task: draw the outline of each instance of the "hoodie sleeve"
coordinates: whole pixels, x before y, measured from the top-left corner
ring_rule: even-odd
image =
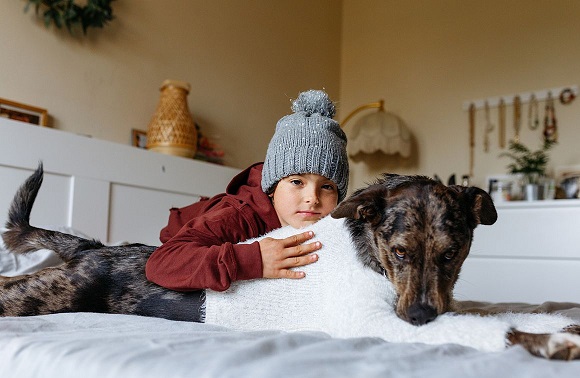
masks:
[[[184,291],[204,289],[211,289],[217,291],[222,291],[228,289],[232,281],[253,279],[262,277],[262,262],[259,242],[248,244],[235,244],[241,241],[258,236],[264,233],[264,226],[258,215],[247,205],[243,205],[240,209],[233,206],[225,206],[219,209],[215,209],[204,215],[191,220],[174,236],[164,244],[153,252],[146,264],[146,275],[149,280],[159,285],[173,290]]]

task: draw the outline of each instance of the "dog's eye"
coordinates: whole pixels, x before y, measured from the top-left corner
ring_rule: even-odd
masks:
[[[443,256],[444,260],[448,261],[452,260],[455,255],[455,252],[453,251],[447,251],[447,252],[443,254]]]
[[[406,254],[406,253],[405,249],[401,248],[394,248],[393,251],[395,255],[399,260],[403,260],[405,258]]]

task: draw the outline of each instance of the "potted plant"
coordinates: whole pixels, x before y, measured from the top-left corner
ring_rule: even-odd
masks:
[[[512,161],[507,167],[509,174],[520,174],[524,177],[525,191],[525,199],[530,200],[534,200],[538,198],[538,186],[540,179],[546,175],[546,170],[549,159],[548,151],[555,145],[554,141],[545,140],[541,148],[535,151],[533,151],[520,142],[511,140],[508,147],[509,152],[502,153],[499,157],[509,157]]]

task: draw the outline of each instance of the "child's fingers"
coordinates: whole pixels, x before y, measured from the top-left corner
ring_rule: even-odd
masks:
[[[311,239],[315,235],[311,230],[306,232],[302,233],[291,236],[282,240],[285,250],[284,250],[286,258],[291,258],[297,256],[301,256],[306,255],[320,249],[322,247],[321,243],[317,241],[312,243],[305,243],[306,241]]]
[[[301,271],[296,271],[285,269],[286,270],[281,270],[280,273],[281,274],[280,278],[295,279],[305,278],[305,273]]]
[[[318,255],[314,254],[309,254],[305,256],[298,256],[290,257],[284,260],[283,268],[298,267],[310,264],[317,261],[318,259]]]
[[[305,256],[296,256],[288,258],[283,261],[280,266],[280,276],[284,278],[290,278],[295,279],[304,277],[306,273],[299,271],[289,270],[290,268],[294,268],[303,266],[311,264],[318,260],[318,255],[314,254],[309,254]]]
[[[283,243],[286,248],[288,247],[297,246],[312,238],[315,234],[311,231],[307,231],[302,233],[293,235],[284,239],[282,239]]]
[[[318,241],[311,243],[301,244],[297,246],[289,248],[286,248],[286,257],[289,258],[293,258],[293,257],[306,255],[320,249],[323,245],[319,242]]]
[[[265,238],[259,241],[262,255],[263,269],[263,277],[268,278],[284,278],[297,279],[305,277],[305,273],[300,271],[290,270],[293,268],[304,266],[318,261],[318,255],[313,253],[321,248],[322,244],[318,241],[307,243],[303,243],[314,236],[314,232],[308,231],[282,239]]]

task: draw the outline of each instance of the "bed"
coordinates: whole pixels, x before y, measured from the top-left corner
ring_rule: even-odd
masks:
[[[499,376],[544,377],[548,376],[577,377],[580,370],[580,361],[568,363],[547,361],[533,357],[517,346],[500,353],[487,353],[453,344],[439,345],[389,343],[373,337],[341,339],[316,331],[287,332],[268,330],[257,332],[241,332],[213,325],[181,322],[127,315],[70,313],[18,318],[0,318],[0,376],[5,377],[203,377],[336,377],[422,376],[439,377],[457,376],[466,377]],[[165,225],[170,207],[186,205],[200,198],[220,192],[239,170],[162,154],[0,118],[0,222],[4,223],[6,210],[17,187],[42,160],[46,171],[46,179],[32,215],[32,224],[95,237],[107,243],[138,242],[157,245],[159,230]],[[548,301],[541,304],[513,303],[460,302],[463,309],[481,309],[493,311],[552,312],[561,313],[580,321],[580,304]],[[19,274],[57,263],[50,251],[43,251],[25,258],[12,256],[8,251],[0,251],[0,274]]]

